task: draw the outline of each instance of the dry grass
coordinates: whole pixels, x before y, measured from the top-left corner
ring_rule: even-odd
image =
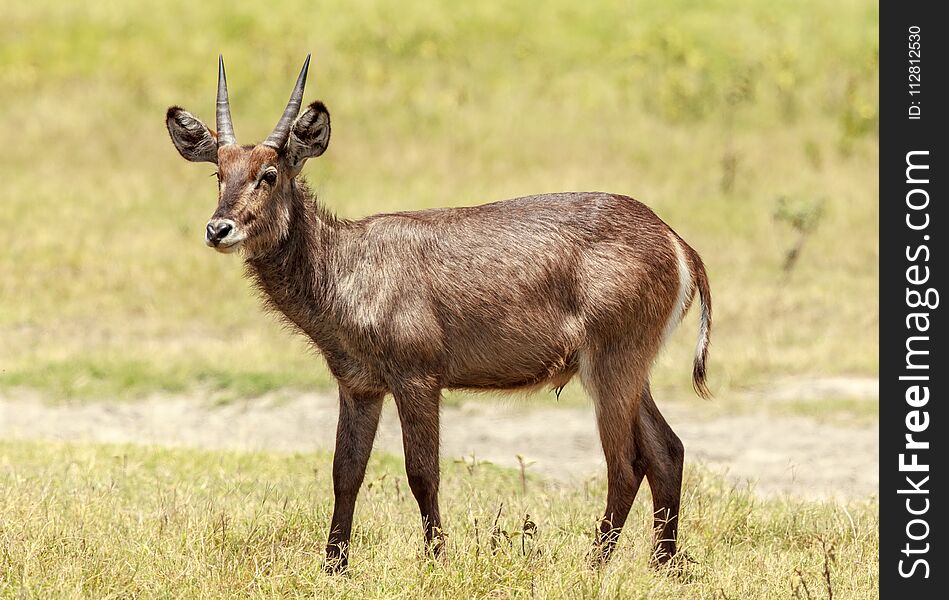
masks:
[[[167,139],[162,117],[168,104],[180,104],[210,120],[218,51],[226,55],[237,134],[244,142],[262,138],[276,121],[305,52],[314,53],[307,99],[324,98],[333,113],[334,138],[326,155],[308,166],[305,174],[326,203],[347,218],[383,211],[478,203],[537,192],[594,189],[627,193],[648,203],[701,252],[709,268],[716,310],[710,377],[719,397],[781,376],[877,374],[877,78],[877,6],[856,1],[630,3],[625,1],[520,3],[356,0],[348,3],[217,1],[4,2],[0,46],[0,231],[0,390],[23,386],[59,398],[118,397],[201,388],[228,397],[331,384],[330,376],[304,344],[261,313],[237,261],[211,253],[201,239],[215,202],[211,168],[183,163]],[[451,533],[447,560],[432,563],[419,555],[421,536],[400,463],[385,457],[374,459],[359,507],[352,574],[324,577],[319,566],[331,502],[328,456],[225,453],[0,441],[0,597],[88,596],[555,597],[748,598],[787,597],[867,598],[877,595],[877,502],[840,504],[758,499],[696,469],[688,473],[682,528],[688,562],[680,574],[649,571],[647,492],[642,492],[616,562],[604,572],[589,570],[583,561],[605,492],[603,481],[568,489],[529,479],[489,466],[447,465],[443,503]],[[656,367],[656,387],[687,388],[696,327],[692,314]],[[869,403],[842,400],[787,407],[788,412],[876,416]],[[525,514],[538,526],[531,538],[522,536]],[[495,546],[491,543],[494,518],[502,504]]]
[[[516,597],[741,598],[822,597],[865,599],[877,596],[878,514],[875,501],[840,504],[758,499],[696,469],[687,472],[681,543],[687,559],[679,572],[654,572],[648,568],[648,489],[641,491],[614,562],[602,572],[587,567],[585,557],[605,494],[603,481],[593,481],[577,488],[562,488],[528,478],[524,490],[519,473],[486,465],[446,464],[441,502],[450,534],[446,558],[433,562],[422,555],[417,509],[405,483],[400,462],[388,457],[374,458],[358,506],[351,573],[337,578],[321,573],[322,552],[331,509],[330,456],[322,455],[246,454],[132,447],[0,442],[0,597],[169,597],[512,598]]]
[[[168,142],[162,120],[166,106],[178,102],[206,118],[211,118],[217,52],[228,57],[236,131],[244,141],[262,138],[278,116],[304,53],[315,55],[307,97],[325,99],[334,116],[334,139],[327,155],[308,166],[306,174],[327,204],[349,218],[379,211],[477,203],[541,191],[599,189],[628,193],[650,204],[705,256],[712,279],[717,318],[710,372],[718,394],[787,374],[875,374],[877,367],[877,7],[863,2],[706,3],[548,2],[541,11],[526,3],[443,3],[358,0],[342,6],[298,0],[273,9],[256,2],[112,2],[78,5],[36,0],[5,5],[0,44],[0,177],[4,181],[0,227],[5,233],[0,269],[0,387],[26,386],[60,397],[135,395],[155,390],[183,391],[198,386],[245,397],[277,388],[329,385],[330,378],[318,361],[271,319],[263,317],[236,260],[215,255],[202,244],[203,225],[215,206],[211,168],[183,163]],[[695,329],[692,315],[657,368],[658,383],[686,388]],[[802,232],[795,224],[817,206],[825,207],[815,229]],[[795,248],[801,249],[789,274],[782,268]]]

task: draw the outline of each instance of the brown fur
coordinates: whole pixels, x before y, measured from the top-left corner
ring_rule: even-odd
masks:
[[[336,501],[327,548],[328,569],[346,567],[355,501],[370,453],[384,395],[393,394],[402,424],[407,474],[423,520],[426,540],[435,553],[442,547],[442,526],[438,506],[439,403],[442,389],[511,390],[561,387],[578,374],[594,401],[608,472],[607,505],[597,538],[597,559],[608,559],[644,476],[650,479],[657,525],[656,562],[666,562],[675,552],[683,454],[682,445],[657,409],[649,390],[649,372],[662,341],[664,326],[682,308],[676,306],[680,285],[675,240],[679,240],[691,272],[688,302],[698,290],[709,323],[710,290],[700,257],[646,206],[626,196],[598,192],[545,194],[472,207],[375,215],[356,221],[338,220],[317,202],[297,175],[300,156],[318,155],[328,142],[329,114],[314,104],[326,129],[322,148],[293,148],[278,152],[263,146],[221,146],[217,156],[222,190],[214,217],[231,219],[248,234],[244,246],[247,271],[270,307],[315,343],[339,383],[340,415],[333,472]],[[705,394],[705,348],[701,347],[694,368],[696,390]],[[290,145],[308,138],[303,128],[319,120],[307,113],[299,118]],[[260,171],[277,165],[279,176],[274,186],[256,184]]]

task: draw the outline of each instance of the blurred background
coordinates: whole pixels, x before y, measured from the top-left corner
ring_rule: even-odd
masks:
[[[346,3],[165,0],[76,2],[0,0],[0,562],[0,596],[187,597],[301,596],[334,597],[631,597],[672,598],[875,597],[878,578],[878,10],[875,2],[818,0],[457,2],[354,0]],[[180,105],[213,124],[218,53],[225,55],[235,131],[241,143],[259,142],[277,122],[306,53],[313,55],[305,101],[324,99],[332,114],[333,134],[327,154],[308,163],[303,173],[326,207],[349,219],[378,212],[470,205],[541,192],[600,190],[630,195],[648,204],[704,257],[716,312],[709,367],[712,402],[695,398],[690,379],[698,311],[680,326],[654,369],[653,390],[658,406],[685,443],[687,456],[680,537],[685,569],[673,578],[648,568],[653,509],[642,490],[611,570],[594,572],[584,561],[606,489],[592,409],[577,382],[564,391],[499,402],[491,395],[448,394],[442,411],[443,513],[450,528],[448,562],[421,561],[417,508],[404,480],[398,419],[388,402],[357,511],[353,577],[329,578],[319,571],[333,501],[330,468],[337,410],[334,383],[318,354],[263,310],[237,256],[222,256],[204,246],[204,226],[217,205],[213,166],[182,161],[168,138],[163,119],[168,105]]]
[[[534,192],[600,190],[628,194],[648,204],[702,254],[710,272],[716,316],[710,367],[713,389],[721,399],[789,377],[874,376],[877,370],[877,7],[868,2],[631,2],[455,3],[356,1],[347,3],[287,2],[278,12],[258,2],[165,1],[73,3],[4,0],[0,42],[0,172],[2,176],[0,283],[0,390],[25,389],[56,399],[127,398],[157,392],[200,393],[224,400],[281,390],[324,388],[333,384],[320,360],[261,309],[236,257],[222,257],[204,247],[203,228],[217,201],[211,166],[183,162],[168,140],[163,121],[166,107],[177,103],[212,123],[217,54],[225,54],[236,133],[244,144],[264,138],[279,116],[304,56],[314,53],[306,100],[324,99],[334,118],[330,150],[303,171],[322,202],[343,217],[438,206],[471,205]],[[694,313],[678,332],[655,372],[656,384],[686,394],[695,334]],[[860,405],[838,397],[834,409],[872,415],[876,402]]]

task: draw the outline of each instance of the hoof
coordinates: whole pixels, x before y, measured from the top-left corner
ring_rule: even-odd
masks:
[[[670,554],[666,552],[660,553],[658,550],[650,559],[649,563],[651,567],[657,571],[670,575],[677,576],[685,574],[689,564],[697,564],[697,561],[692,558],[685,552],[679,552],[674,554]]]
[[[325,560],[323,566],[323,571],[328,574],[333,575],[343,574],[348,568],[348,553],[342,552],[335,545],[327,548]]]
[[[598,568],[607,564],[611,559],[619,537],[620,529],[610,529],[606,531],[599,530],[596,534],[591,551],[588,555],[588,560],[593,568]]]
[[[591,568],[596,569],[602,568],[608,564],[613,556],[614,544],[607,542],[596,541],[587,556],[587,560]]]

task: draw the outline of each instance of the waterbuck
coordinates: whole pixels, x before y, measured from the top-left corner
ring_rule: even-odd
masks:
[[[695,391],[706,397],[706,361],[711,321],[711,301],[707,276],[699,255],[646,206],[626,196],[597,192],[550,193],[469,207],[375,215],[354,221],[337,218],[318,201],[298,176],[306,160],[324,154],[330,139],[330,115],[322,102],[313,102],[300,114],[309,61],[308,56],[282,117],[265,142],[238,146],[231,120],[223,58],[219,60],[215,131],[178,106],[167,109],[166,124],[173,143],[185,160],[217,164],[219,205],[206,226],[206,244],[221,253],[242,251],[247,271],[270,307],[314,342],[338,382],[340,409],[333,469],[335,504],[328,538],[326,568],[332,572],[346,568],[355,503],[373,444],[384,396],[392,394],[401,420],[407,479],[420,508],[427,548],[437,555],[444,544],[438,501],[440,397],[443,389],[508,390],[559,389],[577,374],[593,401],[608,473],[606,508],[593,545],[596,561],[609,559],[644,476],[649,479],[655,513],[655,563],[665,563],[675,554],[684,447],[657,408],[649,388],[649,373],[658,351],[698,294],[701,305],[700,328],[692,375]]]

